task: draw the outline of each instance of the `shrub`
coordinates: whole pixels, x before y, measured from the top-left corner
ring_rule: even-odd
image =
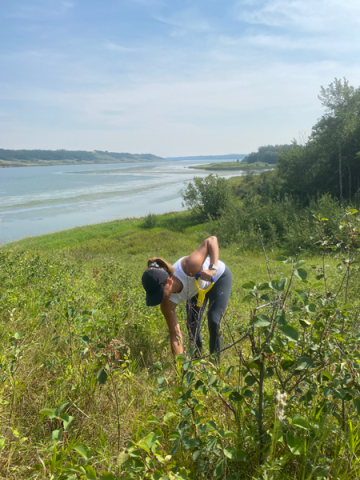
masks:
[[[152,229],[156,227],[157,221],[157,217],[155,214],[149,213],[144,219],[143,224],[142,222],[142,227],[146,229]]]
[[[212,174],[204,178],[194,177],[193,182],[189,183],[185,191],[181,189],[180,193],[184,201],[183,206],[188,207],[197,216],[202,220],[213,219],[219,218],[224,210],[228,207],[232,201],[232,197],[227,180]]]

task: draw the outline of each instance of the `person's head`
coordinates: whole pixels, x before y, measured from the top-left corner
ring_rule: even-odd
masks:
[[[142,283],[146,293],[146,302],[147,306],[155,306],[160,304],[164,298],[168,297],[171,295],[173,283],[172,275],[174,274],[174,270],[173,266],[164,260],[158,257],[148,260],[148,267],[142,277]]]

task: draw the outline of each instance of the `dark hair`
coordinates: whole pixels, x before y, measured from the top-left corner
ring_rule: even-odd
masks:
[[[147,264],[147,268],[150,269],[155,268],[159,268],[165,271],[170,275],[174,275],[175,270],[173,266],[163,259],[159,257],[155,257],[153,258],[148,260]]]

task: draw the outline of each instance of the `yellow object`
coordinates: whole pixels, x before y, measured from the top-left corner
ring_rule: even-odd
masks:
[[[213,287],[214,283],[214,282],[211,283],[207,289],[201,289],[199,285],[198,280],[199,279],[195,278],[195,281],[198,291],[197,307],[203,307],[204,302],[206,293]]]

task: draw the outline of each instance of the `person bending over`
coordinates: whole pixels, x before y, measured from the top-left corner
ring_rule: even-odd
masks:
[[[197,354],[201,356],[203,344],[201,333],[201,320],[206,304],[209,303],[208,312],[209,344],[210,354],[215,352],[219,353],[222,348],[222,338],[219,333],[222,318],[229,300],[232,282],[232,274],[230,270],[219,258],[219,251],[218,242],[216,236],[211,236],[204,241],[194,252],[187,256],[181,258],[173,265],[158,257],[153,258],[148,261],[148,267],[142,277],[142,283],[146,293],[146,302],[147,306],[161,305],[161,310],[166,320],[169,329],[171,349],[174,355],[183,353],[183,340],[176,313],[176,307],[178,303],[185,301],[187,312],[187,326],[191,344],[197,348]],[[204,289],[209,286],[213,276],[214,285],[206,294],[204,303],[202,307],[197,307],[197,300],[198,292],[195,280],[195,275],[201,272],[199,286]]]

